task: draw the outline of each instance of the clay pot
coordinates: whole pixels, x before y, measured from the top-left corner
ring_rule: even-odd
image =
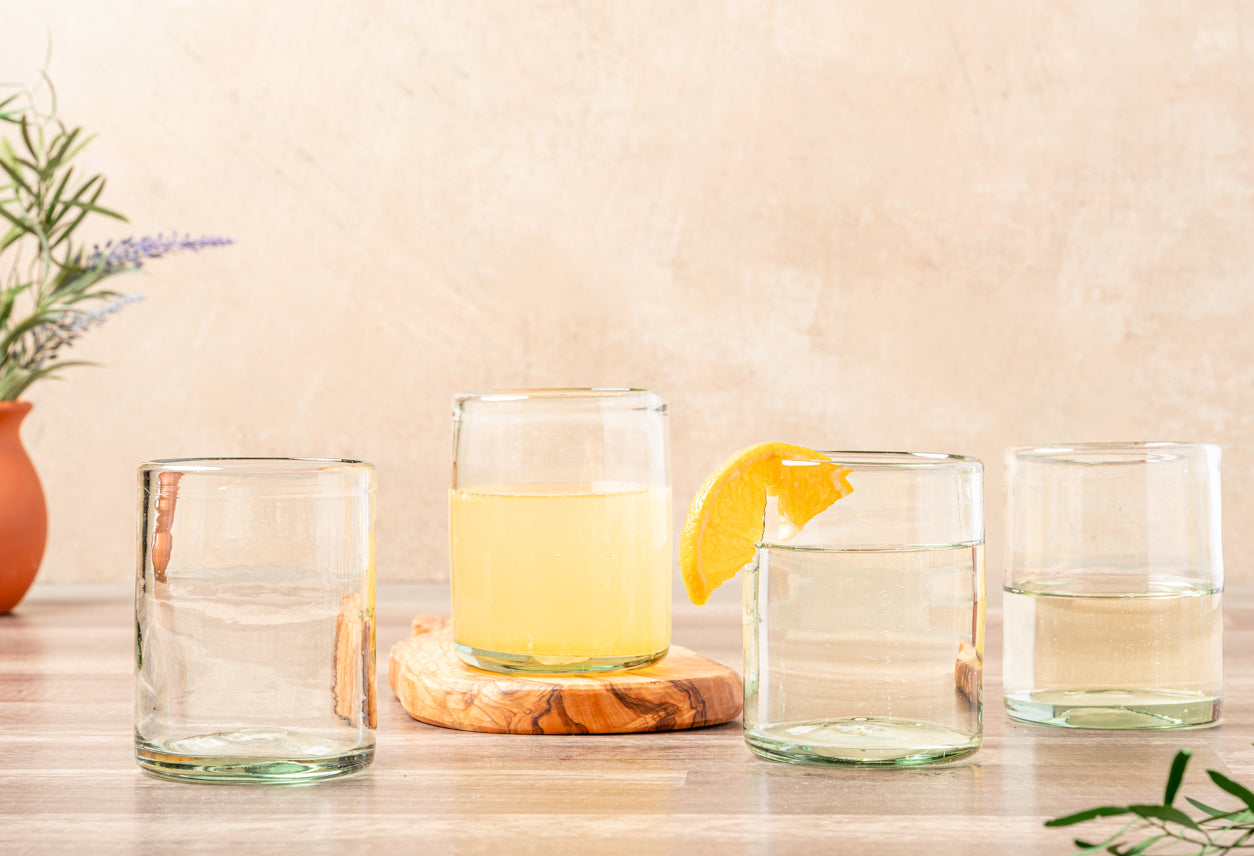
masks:
[[[28,401],[0,402],[0,614],[9,612],[18,604],[34,580],[40,565],[46,543],[47,519],[45,499],[37,473],[21,442],[19,433],[20,425],[32,406]]]

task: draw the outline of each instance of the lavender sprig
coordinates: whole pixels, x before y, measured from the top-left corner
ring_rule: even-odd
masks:
[[[111,272],[125,268],[135,269],[142,268],[145,260],[161,258],[179,252],[187,251],[196,252],[205,248],[229,245],[235,242],[230,238],[215,236],[202,236],[194,239],[188,234],[172,234],[168,237],[159,232],[156,236],[128,237],[118,241],[109,241],[102,247],[95,247],[82,267],[93,270],[99,265]]]
[[[17,359],[25,368],[40,369],[57,360],[59,349],[72,345],[84,332],[104,323],[106,318],[126,306],[144,299],[143,295],[117,295],[93,310],[67,308],[53,319],[33,329],[24,342],[18,344],[25,352],[8,354],[9,359]]]

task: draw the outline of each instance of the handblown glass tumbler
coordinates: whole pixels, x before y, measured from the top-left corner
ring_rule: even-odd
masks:
[[[982,666],[984,623],[984,547],[981,462],[959,456],[877,452],[827,452],[831,461],[848,469],[853,491],[796,532],[786,530],[768,503],[766,531],[745,579],[745,674],[744,735],[749,748],[761,757],[795,763],[895,766],[959,759],[976,751],[982,742]],[[795,461],[794,466],[814,466],[813,462]]]
[[[645,666],[662,658],[669,648],[671,579],[671,511],[665,402],[654,392],[625,389],[531,389],[460,395],[453,405],[454,461],[449,513],[454,648],[471,665],[499,672],[592,672]]]
[[[1223,569],[1220,524],[1220,449],[1206,443],[1095,443],[1012,449],[1009,454],[1008,548],[1004,588],[1004,684],[1006,709],[1012,718],[1031,723],[1090,729],[1158,729],[1211,724],[1220,718],[1222,698],[1222,611]]]
[[[136,757],[142,769],[165,777],[214,782],[292,782],[322,779],[362,770],[373,760],[375,718],[374,472],[372,466],[355,461],[300,459],[201,459],[150,462],[139,468],[139,559],[136,599]]]

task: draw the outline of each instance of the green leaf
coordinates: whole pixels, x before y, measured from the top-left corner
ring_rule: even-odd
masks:
[[[1131,807],[1104,806],[1090,809],[1047,821],[1044,825],[1048,827],[1063,827],[1102,817],[1114,816],[1126,814],[1131,812]]]
[[[63,243],[69,240],[73,233],[86,217],[89,212],[86,210],[80,210],[73,220],[59,228],[59,234],[52,236],[52,241],[50,245],[50,249],[55,250]]]
[[[1235,810],[1226,811],[1210,806],[1192,798],[1186,797],[1189,803],[1206,813],[1209,817],[1201,822],[1205,823],[1222,820],[1228,821],[1229,826],[1245,824],[1254,824],[1254,811],[1243,807]]]
[[[99,179],[100,183],[96,186],[92,195],[88,201],[76,201],[72,205],[84,211],[89,211],[97,213],[126,222],[127,218],[119,212],[95,204],[96,199],[101,195],[107,183],[103,176],[96,175],[91,181],[84,185],[84,189],[93,181]]]
[[[52,151],[46,162],[47,169],[51,171],[59,169],[68,151],[81,132],[80,128],[76,128],[54,140]]]
[[[0,354],[7,354],[16,342],[23,336],[35,329],[46,324],[55,322],[60,315],[64,314],[66,307],[52,307],[34,312],[13,327],[0,342]]]
[[[18,187],[33,195],[35,192],[21,174],[17,167],[21,163],[25,163],[21,159],[15,158],[11,161],[5,157],[0,157],[0,169],[4,170]]]
[[[65,156],[64,160],[68,162],[78,155],[91,141],[95,139],[96,134],[90,134],[83,138],[76,147]]]
[[[26,286],[21,286],[5,290],[3,299],[0,303],[0,329],[3,329],[10,317],[17,298]]]
[[[49,197],[48,204],[49,211],[51,216],[61,201],[69,181],[74,172],[73,167],[66,169],[60,181],[57,186]]]
[[[105,207],[87,203],[81,203],[75,207],[80,207],[86,210],[116,219],[125,222],[129,221],[124,215],[116,211]]]
[[[60,211],[56,210],[58,202],[55,198],[49,203],[49,216],[45,221],[46,227],[50,233],[52,229],[72,208],[81,207],[82,199],[96,186],[96,193],[87,202],[93,202],[98,198],[103,186],[102,176],[96,175],[86,181],[75,191],[73,196],[61,204]],[[82,211],[77,224],[87,212]],[[67,173],[67,179],[72,171],[72,167]],[[64,180],[61,186],[58,190],[64,188]]]
[[[1184,798],[1196,808],[1215,818],[1226,817],[1234,812],[1223,811],[1212,807],[1190,797]]]
[[[1172,805],[1182,782],[1188,764],[1192,755],[1192,750],[1187,748],[1179,751],[1176,755],[1172,763],[1165,790],[1163,805],[1168,806]]]
[[[1103,841],[1096,843],[1087,842],[1077,838],[1073,843],[1080,848],[1073,856],[1087,856],[1085,855],[1099,852],[1109,847],[1113,847],[1115,841],[1125,834],[1137,821],[1132,821],[1123,826],[1113,834]]]
[[[48,53],[44,61],[44,65],[38,72],[46,87],[51,101],[50,111],[54,116],[57,112],[57,107],[58,101],[56,88],[51,78],[47,73],[46,68],[50,62],[52,49],[51,39],[50,37],[48,47]]]
[[[63,269],[55,281],[49,296],[75,303],[84,296],[107,298],[118,296],[116,292],[105,290],[86,293],[95,283],[107,277],[129,272],[134,269],[122,267],[111,271],[99,266],[85,270],[71,270]]]
[[[66,293],[58,292],[57,295],[63,301],[66,306],[73,306],[83,301],[90,300],[109,300],[114,298],[121,297],[120,293],[109,290],[99,289],[90,291],[81,290],[77,293]]]
[[[40,172],[40,168],[37,163],[17,155],[14,159],[15,163],[22,166],[31,171],[38,173]]]
[[[19,220],[2,207],[0,207],[0,216],[12,223],[15,230],[20,230],[24,234],[29,234],[31,230],[27,224]]]
[[[28,116],[23,116],[20,125],[21,135],[32,157],[38,160],[40,156],[40,150],[37,148],[30,135],[30,124]]]
[[[0,251],[2,251],[10,245],[22,237],[25,233],[24,229],[15,226],[2,238],[0,238]]]
[[[37,380],[44,378],[59,379],[59,372],[66,368],[84,365],[99,365],[89,361],[65,361],[35,369],[18,369],[0,381],[0,400],[11,401],[21,396],[26,389]]]
[[[119,213],[94,204],[102,193],[106,182],[100,175],[94,177],[80,189],[80,193],[76,195],[75,200],[70,207],[79,208],[79,213],[68,225],[62,226],[58,235],[54,236],[49,232],[51,238],[50,249],[55,249],[68,239],[88,214],[94,212],[126,222],[127,218]],[[101,180],[87,201],[80,201],[81,193],[97,179]]]
[[[87,366],[96,367],[101,365],[99,362],[86,360],[69,360],[67,361],[58,361],[53,365],[46,367],[49,370],[54,372],[64,368],[71,367]]]
[[[1229,779],[1217,771],[1208,769],[1207,773],[1217,786],[1241,800],[1252,810],[1254,810],[1254,793],[1245,787]]]
[[[22,114],[20,110],[16,110],[11,112],[4,112],[6,107],[18,99],[20,93],[16,93],[0,101],[0,121],[4,121],[16,124],[20,120],[19,118]]]
[[[1159,834],[1143,841],[1136,845],[1126,850],[1122,851],[1122,856],[1136,856],[1143,853],[1154,844],[1167,836],[1164,834]]]
[[[1182,811],[1171,806],[1157,805],[1131,805],[1127,808],[1134,814],[1140,817],[1157,819],[1176,823],[1195,830],[1200,829],[1194,820]]]
[[[16,152],[12,148],[7,138],[0,136],[0,164],[5,164],[16,168],[17,158]]]

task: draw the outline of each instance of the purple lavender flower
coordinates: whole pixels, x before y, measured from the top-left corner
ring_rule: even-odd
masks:
[[[57,359],[59,350],[70,345],[86,331],[103,323],[108,316],[131,304],[144,299],[141,295],[120,295],[106,301],[94,310],[68,309],[59,314],[57,318],[34,329],[29,335],[29,341],[25,343],[24,365],[37,369]]]
[[[107,272],[125,268],[142,269],[144,260],[159,258],[181,251],[198,251],[204,248],[234,244],[231,238],[212,236],[191,237],[188,233],[183,235],[172,234],[168,237],[159,232],[156,236],[128,237],[119,241],[109,241],[102,247],[97,246],[87,258],[84,268],[90,270],[102,265]]]

